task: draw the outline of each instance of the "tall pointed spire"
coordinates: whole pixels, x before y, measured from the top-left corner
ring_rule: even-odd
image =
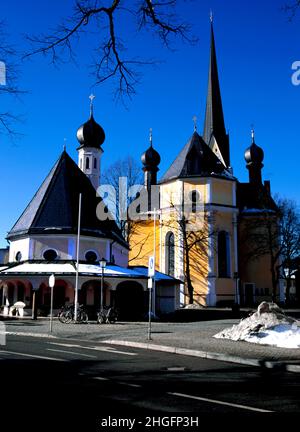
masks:
[[[204,140],[211,148],[216,147],[215,152],[220,155],[227,167],[230,165],[229,146],[229,139],[226,132],[223,111],[218,73],[216,52],[214,35],[212,13],[210,18],[211,26],[211,35],[210,58],[209,66],[208,87],[206,106],[206,110],[203,136]]]

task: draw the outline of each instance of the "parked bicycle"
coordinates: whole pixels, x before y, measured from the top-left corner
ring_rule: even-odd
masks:
[[[75,320],[75,309],[74,304],[70,304],[72,305],[63,306],[58,313],[58,317],[59,321],[66,324],[70,323]],[[88,321],[88,315],[83,305],[78,305],[77,312],[77,318],[76,322],[83,323],[87,323]]]
[[[118,314],[116,309],[112,307],[107,307],[109,308],[104,308],[100,311],[97,314],[97,322],[98,324],[109,323],[114,323],[116,322],[118,318]]]

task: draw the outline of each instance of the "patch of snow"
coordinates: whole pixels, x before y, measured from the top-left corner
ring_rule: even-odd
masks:
[[[300,348],[300,322],[291,317],[285,315],[281,309],[274,303],[261,302],[256,312],[247,318],[241,320],[238,324],[223,330],[212,337],[217,338],[223,338],[237,341],[239,340],[248,342],[285,348]]]

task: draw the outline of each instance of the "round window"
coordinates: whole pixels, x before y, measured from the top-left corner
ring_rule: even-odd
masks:
[[[44,252],[43,256],[46,261],[53,261],[57,259],[57,253],[56,251],[52,249],[49,249]]]
[[[19,250],[16,254],[15,259],[18,263],[19,262],[22,260],[22,254]]]
[[[88,251],[87,253],[86,251],[85,257],[87,262],[93,263],[97,261],[97,254],[93,251]]]

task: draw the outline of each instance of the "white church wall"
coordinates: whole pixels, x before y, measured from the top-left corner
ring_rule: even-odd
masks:
[[[9,262],[16,262],[16,256],[19,251],[21,254],[21,259],[22,261],[30,259],[29,258],[29,254],[30,246],[29,248],[30,243],[30,239],[28,238],[23,238],[25,239],[14,240],[16,241],[11,241],[9,251]]]

